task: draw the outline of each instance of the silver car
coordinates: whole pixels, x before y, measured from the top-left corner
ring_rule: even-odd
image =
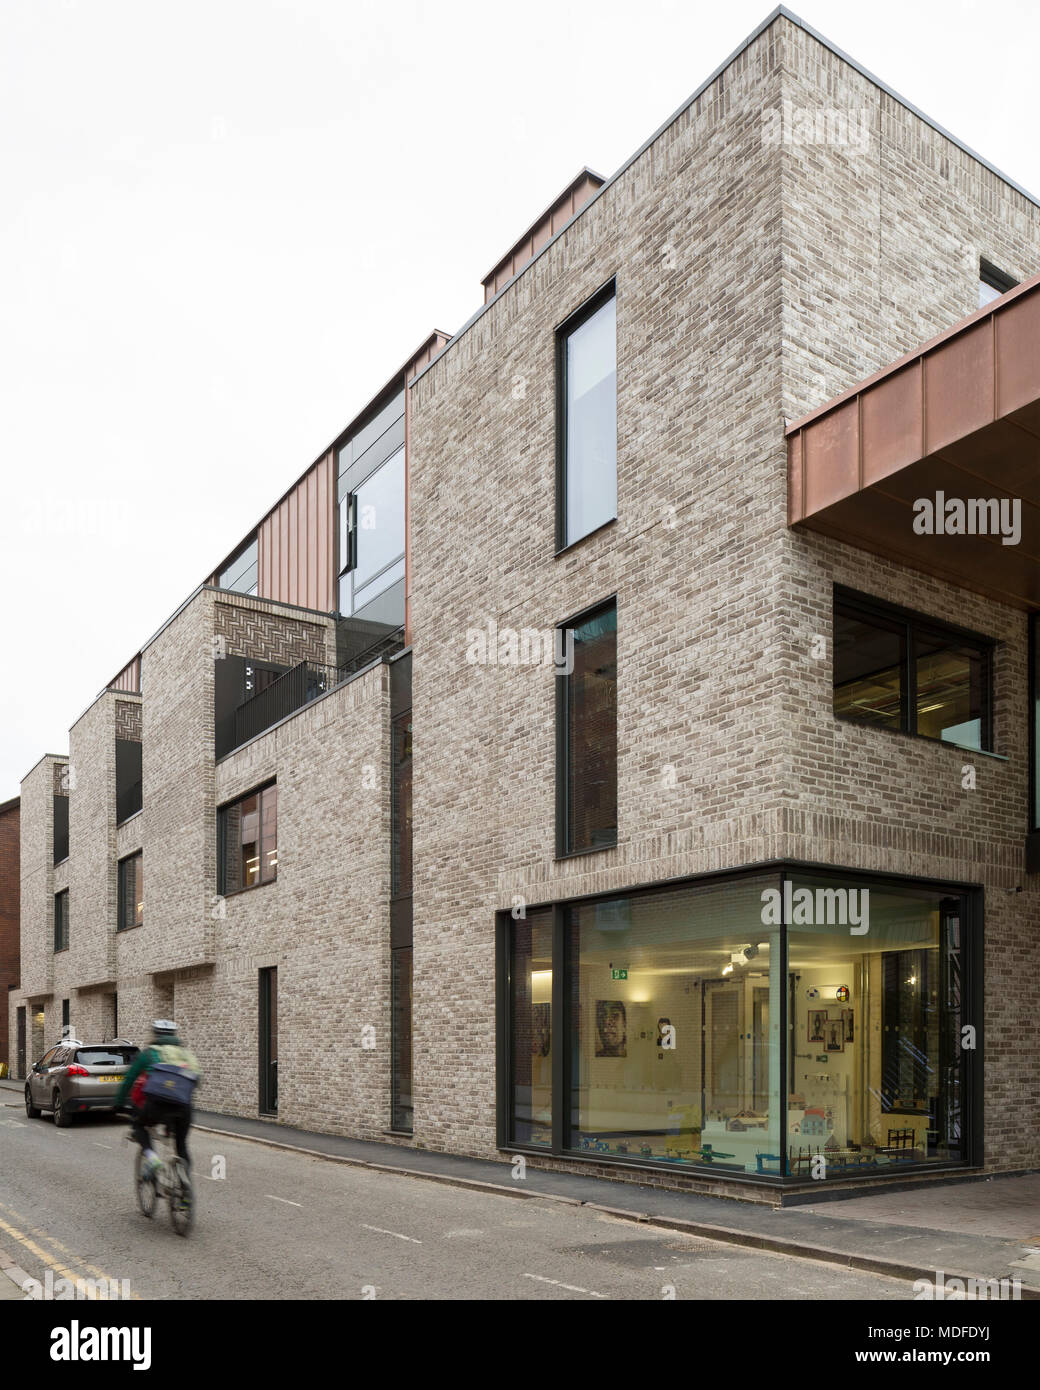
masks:
[[[25,1107],[28,1118],[38,1118],[42,1110],[52,1110],[55,1125],[65,1127],[71,1124],[74,1116],[87,1110],[112,1110],[120,1084],[139,1049],[122,1038],[100,1044],[86,1044],[76,1039],[67,1039],[47,1052],[32,1068],[25,1085]]]

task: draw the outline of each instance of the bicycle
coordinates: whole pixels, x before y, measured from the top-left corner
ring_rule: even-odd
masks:
[[[153,1216],[160,1199],[168,1200],[171,1224],[178,1235],[186,1237],[194,1225],[195,1204],[189,1169],[176,1153],[173,1139],[165,1126],[156,1125],[153,1134],[154,1147],[161,1160],[160,1167],[152,1173],[144,1173],[144,1151],[138,1146],[134,1165],[135,1187],[138,1204],[143,1214],[150,1220]],[[125,1137],[130,1142],[135,1142],[129,1134]]]

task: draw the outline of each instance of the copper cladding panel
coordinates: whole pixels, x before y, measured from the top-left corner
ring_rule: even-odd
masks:
[[[513,278],[592,196],[605,182],[600,176],[587,169],[581,172],[577,177],[527,230],[484,278],[485,303],[489,302],[508,281]]]
[[[1040,276],[1035,277],[788,429],[789,525],[801,524],[880,555],[1027,609],[1040,604]],[[1005,545],[994,535],[922,535],[913,530],[914,502],[942,492],[947,499],[1005,498],[1021,504],[1022,535],[1017,545]]]
[[[141,659],[139,654],[109,683],[107,689],[130,693],[140,693],[140,681]]]
[[[334,609],[334,467],[331,450],[312,467],[261,524],[258,530],[258,596],[326,612]]]

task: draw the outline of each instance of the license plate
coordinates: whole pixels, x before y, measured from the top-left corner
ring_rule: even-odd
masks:
[[[118,1083],[122,1081],[124,1077],[113,1075],[111,1076],[102,1076],[95,1078],[102,1083]]]

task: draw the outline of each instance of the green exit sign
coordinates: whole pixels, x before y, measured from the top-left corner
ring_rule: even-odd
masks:
[[[612,980],[627,980],[628,976],[628,970],[621,968],[612,968],[611,973]]]

